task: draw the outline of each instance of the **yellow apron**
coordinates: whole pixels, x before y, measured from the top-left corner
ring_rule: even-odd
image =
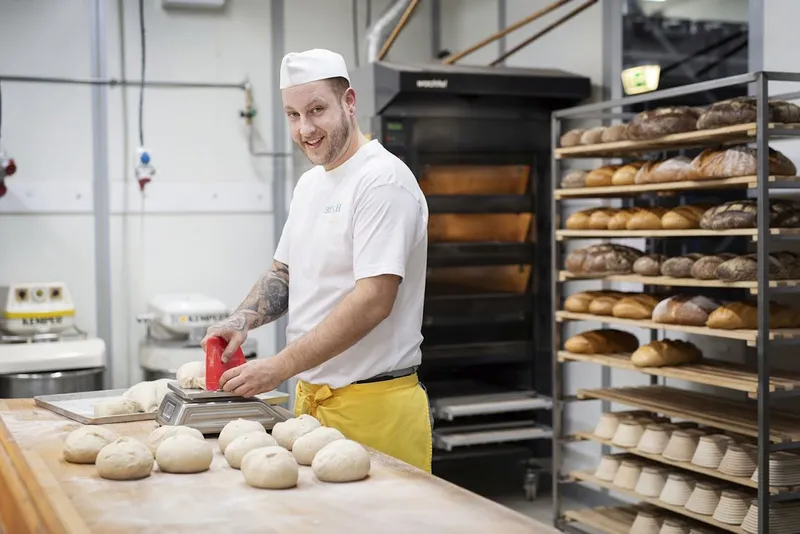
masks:
[[[308,414],[314,416],[324,425],[338,429],[348,438],[431,473],[432,433],[427,395],[419,383],[418,377],[415,373],[408,376],[383,381],[360,384],[353,384],[332,390],[328,385],[315,385],[299,380],[296,388],[295,415]]]

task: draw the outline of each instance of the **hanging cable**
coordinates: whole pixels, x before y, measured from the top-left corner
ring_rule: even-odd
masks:
[[[144,15],[144,0],[139,0],[139,16],[140,36],[141,58],[141,80],[139,100],[138,118],[139,126],[139,142],[140,146],[144,146],[143,121],[144,86],[145,78],[146,56],[146,41]]]

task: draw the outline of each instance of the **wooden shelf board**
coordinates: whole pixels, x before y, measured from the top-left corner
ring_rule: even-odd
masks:
[[[576,471],[569,474],[573,479],[593,484],[645,502],[652,505],[715,527],[730,532],[741,534],[745,534],[745,532],[741,527],[726,524],[716,520],[711,516],[706,516],[692,512],[681,506],[677,506],[666,503],[657,498],[646,497],[633,491],[620,488],[609,482],[604,481],[597,478],[591,473],[580,471]]]
[[[653,508],[648,505],[628,505],[630,506],[610,507],[606,507],[565,511],[564,518],[568,521],[582,524],[593,529],[601,531],[606,534],[629,534],[630,529],[634,522],[637,515],[640,510],[649,510]]]
[[[556,311],[556,321],[572,320],[593,321],[611,324],[627,325],[650,329],[681,332],[707,336],[741,340],[754,345],[757,341],[757,330],[733,330],[715,329],[704,327],[677,325],[658,323],[651,320],[638,320],[563,311]],[[772,329],[770,333],[770,339],[792,339],[800,337],[800,329]]]
[[[756,396],[758,392],[758,374],[744,366],[730,363],[705,360],[699,363],[660,367],[637,367],[631,363],[629,354],[578,354],[565,351],[558,351],[558,361],[576,361],[592,363],[656,376],[660,376],[747,392],[752,396]],[[789,373],[772,371],[770,379],[771,384],[770,391],[780,391],[800,389],[800,375]]]
[[[746,402],[731,400],[712,395],[681,389],[662,386],[645,386],[637,387],[586,389],[578,389],[577,398],[605,400],[619,403],[680,419],[753,437],[758,437],[758,418],[755,406]],[[800,416],[778,410],[771,410],[770,440],[777,443],[783,442],[800,441]],[[703,407],[702,411],[698,411],[698,407]]]
[[[755,295],[758,291],[758,281],[725,282],[718,280],[700,280],[692,278],[678,278],[666,276],[646,276],[635,274],[603,275],[598,276],[574,274],[568,271],[560,271],[558,281],[563,282],[595,280],[634,283],[639,283],[645,285],[650,285],[676,287],[708,287],[749,289]],[[769,288],[781,288],[800,287],[800,280],[773,280],[769,282]]]
[[[648,238],[681,237],[685,238],[694,237],[750,236],[753,241],[757,240],[758,229],[754,228],[741,228],[743,229],[715,230],[694,229],[688,230],[565,230],[556,230],[556,240],[587,238],[628,238],[637,237]],[[772,228],[769,233],[774,236],[785,236],[800,235],[800,228]]]
[[[757,131],[756,122],[713,129],[687,132],[668,135],[657,139],[640,141],[624,141],[567,147],[559,147],[554,150],[554,154],[557,159],[573,157],[588,157],[599,156],[610,157],[617,156],[622,157],[645,152],[668,150],[683,147],[704,146],[718,144],[726,144],[751,142]],[[768,123],[768,129],[778,128],[787,130],[800,128],[798,124]]]
[[[554,191],[555,200],[574,198],[589,198],[604,197],[627,196],[650,192],[668,192],[686,190],[704,190],[738,188],[756,188],[759,180],[755,174],[745,176],[716,179],[699,180],[617,186],[566,188],[559,188]],[[768,177],[768,183],[782,183],[797,182],[800,187],[800,177],[794,176],[778,176],[772,175]]]
[[[572,435],[579,440],[591,441],[622,450],[630,454],[663,464],[679,468],[696,473],[755,489],[759,488],[757,482],[752,481],[749,477],[738,477],[727,475],[716,470],[695,465],[690,462],[680,462],[667,459],[660,455],[639,451],[634,447],[628,448],[613,444],[611,440],[600,438],[589,432],[577,432]],[[775,494],[792,491],[795,488],[787,487],[770,487],[770,493]]]

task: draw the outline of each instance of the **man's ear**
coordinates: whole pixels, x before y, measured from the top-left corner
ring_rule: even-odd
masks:
[[[344,97],[345,107],[351,115],[355,113],[356,95],[354,90],[351,86],[345,92]]]

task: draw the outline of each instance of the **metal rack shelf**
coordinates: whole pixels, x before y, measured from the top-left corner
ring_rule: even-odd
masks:
[[[758,294],[758,281],[725,282],[718,280],[701,280],[693,278],[678,278],[667,276],[644,276],[636,274],[594,276],[590,275],[578,275],[565,271],[559,271],[558,282],[581,281],[588,281],[593,280],[615,282],[636,283],[644,285],[672,287],[695,287],[748,289],[751,294]],[[768,283],[770,288],[783,290],[800,289],[800,280],[772,280]]]
[[[800,329],[771,330],[769,303],[774,293],[792,291],[797,282],[769,280],[767,256],[775,241],[800,238],[800,230],[765,227],[720,231],[693,230],[617,231],[563,230],[560,203],[572,200],[622,198],[646,195],[652,200],[711,190],[725,190],[757,200],[757,220],[769,220],[769,190],[798,187],[799,177],[769,176],[769,140],[800,137],[800,125],[770,122],[768,99],[781,97],[769,94],[769,82],[800,82],[800,74],[762,71],[565,109],[552,114],[551,163],[552,213],[551,252],[552,351],[560,356],[553,366],[553,428],[554,512],[555,524],[566,531],[571,522],[583,522],[609,532],[623,529],[631,515],[616,515],[609,521],[604,513],[562,511],[562,486],[575,480],[615,491],[730,532],[744,532],[742,527],[729,525],[620,489],[585,472],[563,473],[564,419],[565,403],[589,399],[602,401],[604,405],[623,404],[652,413],[671,416],[752,437],[758,441],[758,481],[738,481],[754,490],[760,511],[780,501],[800,498],[798,493],[769,489],[769,456],[772,451],[800,448],[800,416],[771,408],[771,398],[794,392],[794,385],[779,386],[781,374],[771,375],[771,346],[800,341]],[[757,295],[758,330],[722,330],[572,313],[561,311],[561,286],[574,281],[587,282],[590,278],[572,276],[563,270],[563,248],[570,239],[645,238],[648,252],[653,245],[670,246],[673,241],[658,238],[722,238],[734,239],[736,243],[754,242],[759,265],[756,281],[736,284],[627,275],[596,277],[599,283],[616,282],[638,283],[644,286],[663,286],[747,290]],[[690,368],[630,369],[630,363],[612,355],[571,355],[562,350],[560,330],[565,321],[592,321],[607,325],[635,326],[649,329],[653,341],[661,330],[740,340],[755,348],[756,371],[719,380],[691,374]],[[607,121],[619,116],[618,111],[643,102],[657,108],[659,101],[747,83],[752,89],[757,105],[755,122],[710,130],[674,134],[647,141],[627,141],[570,147],[559,147],[562,121],[578,119]],[[743,143],[754,146],[757,151],[757,175],[720,179],[610,187],[560,188],[561,166],[566,158],[641,159],[645,154],[675,152],[688,148],[711,148]],[[650,386],[635,388],[614,388],[580,389],[575,396],[564,395],[562,364],[573,361],[643,372],[650,377]],[[735,390],[756,400],[733,401],[719,396],[657,386],[668,376]],[[757,531],[769,534],[770,513],[760,513]]]

